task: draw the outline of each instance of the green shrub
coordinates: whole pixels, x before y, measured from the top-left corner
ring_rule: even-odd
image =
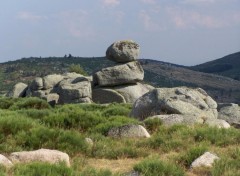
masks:
[[[148,158],[146,159],[145,159],[138,164],[134,166],[134,170],[140,172],[142,175],[147,176],[159,176],[157,175],[166,176],[183,176],[185,175],[183,170],[179,167],[172,163],[170,163],[164,162],[156,158]]]
[[[103,111],[102,115],[105,117],[118,116],[116,115],[121,116],[128,116],[130,112],[129,108],[122,106],[110,106],[105,110]]]
[[[71,72],[73,72],[84,75],[85,77],[87,75],[86,71],[80,66],[82,65],[76,64],[71,64],[69,67],[68,71]]]
[[[93,168],[87,168],[83,170],[80,174],[80,176],[111,176],[114,175],[110,172],[112,171],[106,170],[97,170]]]
[[[157,131],[162,124],[162,121],[160,119],[156,118],[154,119],[148,119],[144,120],[144,123],[146,127],[146,129],[152,133]]]
[[[70,168],[69,168],[63,164],[54,165],[46,163],[30,163],[32,164],[27,164],[25,165],[21,164],[14,166],[14,176],[73,176],[73,170]]]
[[[29,109],[49,109],[50,107],[50,105],[46,102],[48,101],[35,97],[31,97],[29,98],[22,98],[21,101],[18,101],[9,108],[12,110]]]
[[[177,162],[184,166],[184,167],[189,168],[192,162],[207,151],[207,147],[205,146],[199,146],[191,148],[184,153],[185,154],[180,155],[180,157],[179,157]]]
[[[3,97],[4,98],[0,98],[0,109],[8,109],[15,103],[17,103],[15,102],[19,100],[15,98],[11,98]]]
[[[240,144],[240,135],[239,130],[233,128],[227,129],[220,128],[222,129],[220,129],[216,127],[212,127],[204,126],[205,127],[197,128],[195,133],[194,138],[196,142],[207,141],[208,141],[212,144],[223,147],[225,146],[237,144]]]

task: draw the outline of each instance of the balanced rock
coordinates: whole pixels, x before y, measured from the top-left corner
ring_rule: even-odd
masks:
[[[11,153],[10,158],[13,163],[20,163],[39,162],[47,162],[51,164],[56,164],[64,161],[67,166],[70,166],[70,162],[68,154],[62,152],[57,150],[41,149],[33,151],[27,151],[17,152]]]
[[[12,162],[6,157],[5,156],[0,154],[0,165],[2,165],[6,167],[10,167],[13,166]]]
[[[12,90],[11,90],[5,95],[8,97],[18,98],[19,97],[24,97],[26,94],[27,88],[28,90],[28,85],[25,84],[20,82],[13,86]]]
[[[95,73],[93,77],[95,84],[99,85],[100,86],[113,86],[125,84],[137,83],[138,81],[142,81],[144,76],[144,72],[142,67],[139,62],[133,61],[135,62],[131,62],[124,64],[119,64],[115,66],[104,68],[101,70]]]
[[[92,93],[91,87],[91,83],[87,77],[81,76],[81,77],[65,79],[60,82],[55,88],[52,92],[56,92],[59,96],[59,102],[60,104],[67,103],[91,103]]]
[[[212,167],[212,164],[213,166],[215,160],[219,160],[220,158],[214,154],[213,154],[209,152],[206,152],[198,158],[194,160],[190,167],[190,168],[205,167]]]
[[[221,119],[225,120],[229,123],[231,124],[240,123],[240,106],[239,108],[238,104],[228,103],[224,103],[222,104],[218,104],[218,109],[219,113],[218,114],[218,118]]]
[[[182,87],[177,87],[175,88],[158,88],[153,90],[139,98],[134,104],[130,116],[143,120],[148,117],[155,115],[172,114],[176,114],[191,115],[195,118],[201,118],[204,120],[210,118],[217,118],[217,103],[203,90],[199,88],[194,89],[190,88]]]
[[[114,43],[110,46],[109,47],[106,52],[106,57],[110,60],[117,62],[124,63],[133,61],[137,60],[137,59],[139,55],[140,49],[139,45],[135,42],[131,40],[125,40],[121,41],[118,41]]]
[[[150,136],[150,135],[144,127],[140,125],[123,125],[125,126],[117,127],[113,128],[108,131],[108,136],[113,137],[119,137],[136,138],[134,137],[141,138],[149,138]]]

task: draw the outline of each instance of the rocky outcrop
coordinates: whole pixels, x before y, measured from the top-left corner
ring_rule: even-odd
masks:
[[[138,59],[139,54],[140,50],[140,49],[139,45],[135,42],[131,40],[125,40],[121,41],[118,41],[114,43],[110,46],[109,47],[106,52],[106,57],[110,60],[117,62],[124,63],[133,61]]]
[[[60,81],[64,79],[64,76],[62,75],[55,74],[51,75],[48,75],[42,78],[43,80],[43,90],[47,90],[52,88],[57,85]]]
[[[16,98],[20,97],[24,97],[26,94],[27,89],[28,85],[20,82],[13,86],[12,90],[11,90],[5,95],[8,97],[12,97]]]
[[[212,153],[208,152],[206,152],[198,158],[194,160],[190,167],[190,168],[205,167],[212,167],[215,161],[215,160],[219,160],[220,158],[216,155]]]
[[[53,91],[54,92],[56,92],[59,96],[59,102],[60,104],[69,103],[83,103],[81,102],[91,103],[92,93],[91,86],[91,82],[85,77],[81,76],[81,77],[74,78],[70,78],[64,79],[57,85]]]
[[[12,162],[6,157],[5,156],[0,154],[0,165],[7,167],[9,167],[13,166]]]
[[[179,87],[175,88],[158,88],[153,90],[139,98],[134,104],[130,116],[134,117],[140,120],[143,120],[148,117],[155,115],[171,114],[175,114],[190,115],[195,118],[201,118],[205,120],[209,118],[217,119],[217,103],[203,90],[199,88],[195,89],[183,87]]]
[[[117,127],[113,128],[109,130],[108,135],[108,136],[113,137],[118,137],[135,138],[149,138],[150,136],[150,135],[144,127],[140,125],[123,125],[125,126]]]
[[[240,122],[240,106],[239,108],[238,104],[228,103],[221,103],[223,104],[218,104],[218,109],[219,113],[218,114],[218,118],[226,121],[231,124],[239,124]]]
[[[17,152],[11,153],[10,158],[13,163],[20,163],[39,162],[47,162],[51,164],[57,164],[64,161],[67,166],[70,166],[70,162],[68,154],[62,152],[57,150],[41,149],[33,151],[29,151]]]
[[[110,60],[116,62],[116,65],[110,67],[104,68],[94,73],[93,78],[94,82],[93,93],[93,101],[96,103],[104,103],[121,102],[132,103],[136,101],[139,97],[148,92],[151,88],[151,86],[145,85],[140,83],[144,77],[144,71],[137,59],[139,55],[139,45],[131,40],[120,41],[116,42],[109,47],[106,52],[106,57]]]

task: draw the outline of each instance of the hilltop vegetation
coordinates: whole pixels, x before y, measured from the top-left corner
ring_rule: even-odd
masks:
[[[120,175],[133,170],[138,171],[144,175],[174,175],[178,176],[183,175],[211,175],[216,176],[223,175],[239,175],[240,153],[239,147],[240,141],[240,131],[234,128],[226,129],[221,129],[210,127],[204,125],[188,127],[183,125],[177,125],[170,127],[162,126],[160,120],[149,120],[141,122],[128,117],[131,107],[129,104],[112,104],[108,105],[86,104],[68,104],[52,108],[43,100],[35,98],[26,98],[20,99],[0,98],[0,128],[1,136],[0,153],[7,155],[12,152],[27,150],[33,150],[41,148],[55,149],[67,152],[71,158],[71,167],[69,168],[63,164],[57,165],[52,165],[44,163],[19,164],[11,168],[7,168],[1,167],[0,171],[1,175],[19,175],[32,176],[45,174],[51,176],[55,175],[70,176],[81,175],[85,176],[106,175]],[[136,138],[113,138],[105,136],[110,128],[120,126],[125,124],[140,124],[146,127],[151,134],[151,138],[140,139]],[[213,168],[203,168],[188,170],[192,161],[206,151],[211,151],[217,154],[221,159],[217,161]],[[87,143],[85,137],[91,138],[94,144],[92,146]]]
[[[231,54],[221,58],[205,63],[191,67],[191,69],[207,73],[212,73],[220,75],[229,77],[240,81],[240,52],[236,52],[238,53]]]

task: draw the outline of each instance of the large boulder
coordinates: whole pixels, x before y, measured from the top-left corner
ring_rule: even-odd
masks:
[[[149,91],[154,89],[155,88],[149,85],[138,83],[135,84],[127,85],[117,86],[113,88],[115,90],[122,95],[125,99],[127,103],[134,103],[138,98],[142,96],[146,93],[149,92]]]
[[[119,64],[115,66],[104,68],[101,70],[95,73],[93,78],[95,83],[96,84],[100,86],[113,86],[125,84],[137,83],[138,81],[142,81],[144,76],[144,71],[142,67],[139,62],[135,61],[134,62],[130,62],[125,64]]]
[[[212,127],[223,128],[227,129],[231,127],[229,123],[224,120],[220,119],[207,119],[204,123],[204,124],[208,124],[207,125]]]
[[[15,84],[12,89],[13,90],[11,90],[5,95],[8,97],[18,98],[19,97],[24,97],[26,96],[26,92],[28,88],[28,85],[20,82],[20,83]]]
[[[193,161],[190,167],[190,168],[205,167],[212,167],[215,161],[215,160],[219,160],[220,158],[216,155],[212,153],[208,152],[206,152],[198,158]]]
[[[238,104],[228,103],[224,103],[222,104],[218,104],[218,109],[219,113],[218,114],[218,118],[221,119],[225,120],[229,123],[231,124],[240,123],[240,106],[239,108]]]
[[[91,103],[92,93],[91,87],[91,83],[87,77],[81,76],[81,77],[65,79],[60,82],[55,88],[53,91],[59,94],[59,102],[60,104],[67,103]]]
[[[158,88],[153,90],[139,98],[134,104],[131,112],[130,116],[143,120],[146,118],[154,115],[173,114],[191,115],[196,118],[201,118],[205,120],[209,118],[217,118],[217,103],[203,90],[199,88],[194,89],[190,88],[182,87],[177,87],[175,88]]]
[[[55,74],[51,74],[53,75],[48,75],[44,77],[43,78],[43,89],[45,90],[50,89],[54,87],[61,81],[65,78],[64,77],[63,75]]]
[[[116,91],[112,89],[104,88],[96,88],[92,90],[92,98],[93,102],[101,104],[106,104],[115,102],[118,103],[126,103],[125,98],[120,94]]]
[[[110,46],[109,47],[106,52],[106,56],[108,59],[113,61],[122,63],[129,62],[136,60],[138,60],[137,59],[139,55],[140,49],[139,45],[135,42],[131,40],[124,40],[122,41],[118,41],[114,43]]]
[[[115,127],[109,130],[108,132],[108,136],[113,137],[118,137],[135,138],[149,138],[150,136],[150,135],[144,127],[140,125],[126,125],[119,127]]]
[[[202,118],[190,115],[173,114],[168,114],[166,115],[157,115],[150,117],[149,117],[145,120],[155,119],[159,119],[162,123],[163,125],[170,126],[178,124],[189,125],[199,124],[203,124],[204,122],[204,120]]]
[[[57,164],[64,161],[67,166],[70,166],[70,162],[68,154],[62,152],[57,150],[41,149],[33,151],[27,151],[17,152],[11,153],[10,158],[13,163],[20,163],[39,162],[47,162],[51,164]]]

